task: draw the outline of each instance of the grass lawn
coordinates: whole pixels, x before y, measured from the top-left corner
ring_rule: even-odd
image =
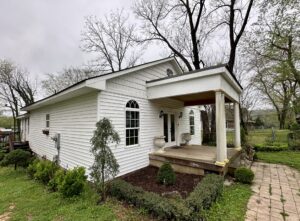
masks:
[[[20,169],[15,171],[10,167],[0,167],[0,215],[9,211],[9,207],[13,205],[12,213],[10,214],[11,220],[36,220],[40,221],[53,220],[59,221],[90,220],[105,220],[109,221],[118,220],[150,220],[147,216],[143,215],[143,211],[123,206],[118,200],[109,199],[108,202],[100,206],[96,206],[97,196],[89,187],[82,196],[70,199],[63,199],[59,193],[50,193],[45,186],[28,178],[24,170]]]
[[[249,133],[248,138],[248,142],[253,145],[258,144],[265,144],[267,139],[271,139],[272,135],[272,129],[258,129],[254,130],[250,130]],[[288,140],[287,136],[290,131],[291,130],[281,130],[275,129],[275,143],[282,144],[287,144]],[[228,143],[234,143],[234,131],[228,131],[227,134],[227,139]]]
[[[239,221],[244,220],[247,208],[247,203],[251,195],[251,189],[249,185],[237,184],[233,184],[233,185],[225,187],[224,190],[223,196],[215,203],[209,211],[207,211],[206,216],[208,221]]]
[[[257,152],[257,156],[259,160],[270,163],[284,164],[290,166],[299,170],[300,172],[300,152],[290,151],[282,151],[280,152]]]
[[[253,145],[258,144],[262,144],[266,143],[266,140],[272,138],[272,130],[270,129],[260,129],[262,130],[257,130],[249,131],[249,137],[248,135],[249,143]],[[285,144],[289,141],[288,140],[287,136],[290,131],[288,130],[281,130],[275,129],[275,143]]]

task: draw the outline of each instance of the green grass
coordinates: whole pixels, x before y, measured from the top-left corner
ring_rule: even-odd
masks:
[[[252,145],[261,144],[266,144],[267,142],[266,143],[267,140],[272,138],[272,129],[257,129],[255,130],[249,130],[249,134],[247,138],[249,143]],[[290,130],[281,130],[275,129],[275,143],[282,145],[287,145],[288,141],[288,140],[287,136],[289,132],[290,134]],[[227,134],[227,142],[233,144],[234,142],[234,131],[228,131]]]
[[[249,185],[237,184],[233,184],[233,185],[226,187],[225,187],[223,195],[211,208],[210,210],[206,212],[206,216],[208,221],[237,221],[244,220],[247,209],[247,203],[252,193]]]
[[[257,156],[258,160],[265,161],[263,162],[271,163],[284,164],[290,166],[299,170],[300,172],[300,152],[294,151],[281,151],[279,152],[257,152]]]
[[[53,220],[62,220],[66,221],[83,220],[101,220],[105,221],[122,220],[148,220],[148,217],[144,217],[141,210],[134,210],[129,207],[124,207],[118,200],[109,199],[108,202],[102,205],[96,205],[97,198],[98,196],[88,187],[82,196],[70,199],[65,199],[58,193],[52,193],[47,190],[45,186],[28,178],[24,170],[20,169],[16,171],[9,167],[0,167],[0,215],[8,211],[8,209],[11,204],[15,205],[11,215],[11,221],[18,220],[36,220],[40,221]]]
[[[260,129],[262,130],[257,130],[249,131],[249,135],[248,137],[249,143],[253,145],[258,144],[262,144],[266,143],[266,140],[272,138],[272,130],[270,129]],[[290,131],[288,130],[280,130],[276,129],[275,132],[275,143],[282,144],[287,144],[288,140],[287,136]]]

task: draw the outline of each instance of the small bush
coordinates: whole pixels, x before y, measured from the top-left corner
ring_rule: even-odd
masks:
[[[164,163],[159,169],[157,176],[157,182],[158,182],[165,185],[169,186],[170,185],[174,185],[176,180],[176,176],[170,164],[168,163]]]
[[[4,159],[5,155],[5,153],[1,152],[0,153],[0,161],[2,161]]]
[[[294,131],[288,134],[288,145],[289,149],[295,151],[299,151],[300,149],[300,130],[294,130]]]
[[[3,166],[14,165],[15,171],[17,168],[17,166],[26,167],[27,167],[30,161],[31,156],[30,152],[19,149],[15,150],[14,150],[5,155],[5,156],[1,162],[2,167]]]
[[[259,159],[258,158],[256,151],[253,156],[253,159],[254,161]]]
[[[138,207],[144,208],[147,212],[152,214],[162,220],[192,220],[191,210],[185,206],[183,200],[172,200],[162,197],[155,193],[145,191],[139,187],[135,187],[128,183],[122,180],[117,179],[117,180],[112,181],[110,186],[109,193],[120,200],[123,200]]]
[[[53,178],[48,182],[48,186],[51,191],[58,191],[59,186],[62,185],[63,181],[65,177],[66,171],[64,169],[60,168],[61,169],[58,169],[55,173]]]
[[[193,211],[198,212],[203,210],[204,209],[209,209],[211,206],[222,193],[223,191],[223,177],[214,174],[210,174],[205,176],[201,182],[195,187],[194,191],[190,193],[189,197],[186,200],[187,204]]]
[[[36,159],[32,161],[27,168],[27,172],[28,176],[32,179],[34,178],[34,174],[36,173],[37,169],[37,164],[41,161],[38,159]]]
[[[288,149],[288,145],[286,144],[273,143],[272,145],[258,144],[254,145],[254,149],[255,151],[264,152],[273,152],[284,151]]]
[[[242,183],[251,184],[254,178],[254,174],[252,170],[245,167],[241,167],[236,169],[234,175],[237,181]]]
[[[82,191],[83,192],[87,177],[85,175],[85,169],[82,167],[78,167],[71,170],[68,170],[62,181],[58,186],[58,190],[66,197],[71,197],[76,195],[80,195]]]
[[[45,184],[49,184],[47,183],[52,179],[53,179],[55,173],[59,168],[56,164],[50,161],[46,160],[41,160],[34,166],[36,167],[32,169],[36,171],[34,174],[34,178],[40,181]]]

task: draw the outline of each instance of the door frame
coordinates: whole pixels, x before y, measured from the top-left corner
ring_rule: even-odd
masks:
[[[166,141],[165,147],[169,147],[176,146],[177,144],[177,129],[178,131],[177,124],[177,119],[176,115],[177,116],[175,112],[169,111],[167,112],[165,112],[163,118],[163,132],[164,130],[164,118],[166,114],[168,118],[168,141]],[[171,141],[171,115],[174,115],[174,141]]]

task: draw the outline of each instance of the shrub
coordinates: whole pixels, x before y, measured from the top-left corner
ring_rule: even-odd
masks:
[[[214,174],[210,174],[205,176],[201,182],[195,187],[194,191],[190,193],[189,197],[186,200],[187,204],[193,211],[198,212],[204,209],[209,209],[211,206],[222,193],[223,191],[223,177]]]
[[[286,144],[273,143],[272,145],[258,144],[254,145],[254,147],[255,151],[266,152],[274,152],[283,151],[288,149],[288,145]]]
[[[62,184],[65,177],[66,171],[64,169],[60,168],[61,169],[58,169],[55,173],[53,178],[48,182],[48,186],[51,191],[58,191],[59,186]]]
[[[53,178],[55,173],[58,169],[59,167],[54,163],[50,161],[46,160],[41,160],[36,164],[35,168],[36,172],[34,174],[34,178],[40,181],[45,184],[46,184]]]
[[[174,185],[176,180],[176,176],[170,164],[168,163],[164,163],[159,169],[157,176],[157,182],[168,186],[169,185]]]
[[[143,208],[148,212],[154,215],[162,220],[182,220],[180,221],[189,220],[203,220],[203,214],[200,212],[204,209],[208,209],[217,198],[222,194],[223,188],[223,177],[216,175],[207,175],[202,181],[202,182],[197,185],[195,189],[186,200],[180,199],[170,199],[162,197],[155,193],[145,191],[139,187],[135,187],[128,183],[122,180],[118,179],[112,181],[109,189],[109,193],[120,200],[123,200],[130,204]]]
[[[294,130],[294,131],[288,134],[288,145],[289,149],[295,151],[295,150],[298,151],[300,150],[300,130]]]
[[[13,164],[16,171],[17,167],[17,166],[26,167],[27,167],[30,161],[31,156],[30,152],[19,149],[15,150],[14,150],[5,155],[5,156],[1,162],[1,165],[4,166],[5,166]]]
[[[251,184],[253,180],[254,176],[254,174],[252,170],[245,167],[240,167],[236,169],[234,175],[237,181],[242,183]]]
[[[66,174],[62,180],[62,181],[58,186],[58,190],[66,197],[71,197],[76,195],[80,195],[84,188],[86,181],[87,177],[85,175],[85,171],[84,167],[78,167],[67,171]],[[60,179],[62,178],[58,178],[56,179]]]
[[[5,155],[5,153],[1,152],[0,153],[0,161],[2,161],[4,159]]]
[[[253,159],[254,161],[259,159],[258,158],[256,151],[253,156]]]
[[[172,200],[162,197],[155,193],[145,191],[139,187],[135,187],[128,183],[122,180],[117,179],[111,182],[111,185],[109,189],[109,193],[120,200],[124,200],[126,202],[145,209],[150,213],[162,220],[192,220],[191,210],[185,206],[183,200]]]
[[[240,129],[241,140],[241,144],[244,145],[248,142],[247,135],[247,134],[244,128],[242,126]]]
[[[27,168],[27,172],[28,176],[32,179],[34,178],[34,174],[36,173],[37,169],[37,164],[41,161],[38,159],[36,159],[32,161]]]
[[[300,124],[296,123],[294,123],[290,125],[290,130],[294,131],[299,130],[300,130]]]

